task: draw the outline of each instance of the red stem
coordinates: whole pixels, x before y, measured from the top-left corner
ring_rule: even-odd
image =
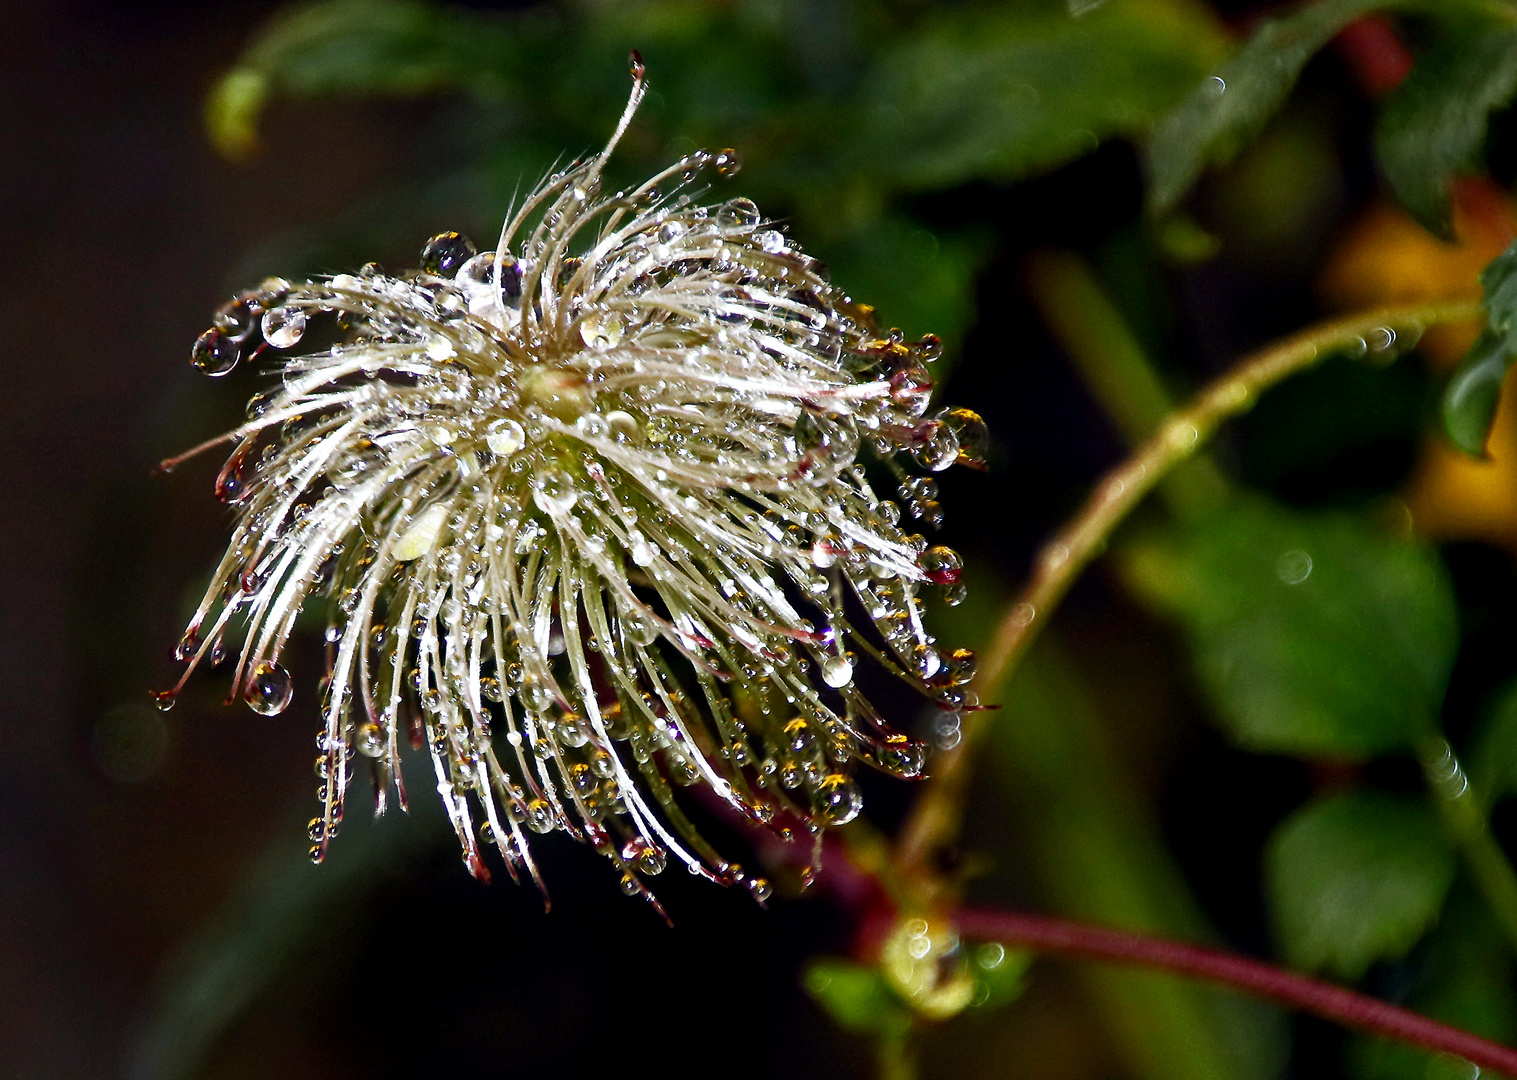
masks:
[[[1026,913],[961,908],[952,916],[960,932],[967,937],[1026,947],[1035,950],[1145,966],[1218,982],[1340,1023],[1462,1058],[1478,1066],[1517,1078],[1517,1051],[1381,1001],[1254,960],[1198,946]]]

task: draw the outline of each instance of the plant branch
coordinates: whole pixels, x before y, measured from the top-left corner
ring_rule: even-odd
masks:
[[[1041,549],[1026,587],[1007,611],[983,655],[975,687],[983,702],[993,702],[1080,572],[1103,551],[1115,527],[1176,466],[1194,455],[1224,421],[1249,409],[1263,391],[1343,350],[1362,349],[1366,338],[1385,328],[1399,331],[1439,324],[1474,321],[1484,315],[1478,300],[1467,299],[1383,308],[1317,324],[1252,354],[1161,423],[1157,433],[1100,481],[1082,509]],[[985,711],[967,714],[961,744],[937,758],[932,781],[920,797],[900,836],[899,865],[917,878],[930,903],[938,886],[928,866],[929,854],[956,834],[971,754],[988,725]]]
[[[1346,1026],[1372,1032],[1432,1051],[1451,1054],[1512,1077],[1517,1077],[1517,1051],[1367,996],[1254,960],[1208,948],[1038,915],[961,907],[953,918],[962,935],[1045,952],[1155,968],[1221,984],[1293,1007]]]
[[[1512,947],[1517,949],[1517,874],[1492,832],[1486,814],[1471,788],[1470,781],[1449,743],[1439,734],[1418,748],[1418,758],[1448,833],[1462,853],[1480,892],[1488,904]]]

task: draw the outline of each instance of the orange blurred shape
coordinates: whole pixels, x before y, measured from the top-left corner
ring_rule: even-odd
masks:
[[[1507,194],[1487,178],[1456,179],[1453,190],[1455,242],[1442,242],[1389,202],[1376,203],[1342,233],[1329,256],[1320,282],[1323,297],[1333,308],[1356,309],[1480,295],[1479,272],[1517,236],[1517,223]],[[1470,459],[1439,434],[1431,433],[1404,496],[1419,534],[1438,540],[1467,539],[1486,541],[1517,551],[1517,405],[1509,379],[1498,409],[1485,460]],[[1467,351],[1480,328],[1470,325],[1431,328],[1422,340],[1421,352],[1444,377]]]

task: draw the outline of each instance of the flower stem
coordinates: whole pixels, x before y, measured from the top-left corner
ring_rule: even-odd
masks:
[[[1249,409],[1264,390],[1342,350],[1362,345],[1365,337],[1384,327],[1403,329],[1476,320],[1484,314],[1478,300],[1467,299],[1382,308],[1310,326],[1251,355],[1200,393],[1189,405],[1170,414],[1147,442],[1100,481],[1082,509],[1041,549],[1026,587],[1006,612],[982,658],[975,688],[984,703],[998,702],[1005,683],[1080,572],[1102,552],[1115,527],[1175,467],[1193,456],[1224,421]],[[967,714],[961,744],[937,758],[932,781],[919,798],[900,836],[899,864],[914,870],[929,893],[933,890],[929,855],[957,832],[971,756],[988,725],[986,711]]]
[[[1513,948],[1517,950],[1517,873],[1492,833],[1488,820],[1452,747],[1440,736],[1435,736],[1419,747],[1418,758],[1448,833],[1460,849],[1479,889]]]
[[[1517,1078],[1517,1051],[1378,1000],[1254,960],[1198,946],[1032,914],[961,907],[953,918],[964,936],[1047,952],[1161,969],[1222,984],[1302,1010],[1343,1025],[1390,1037],[1431,1051],[1456,1055],[1477,1065]]]

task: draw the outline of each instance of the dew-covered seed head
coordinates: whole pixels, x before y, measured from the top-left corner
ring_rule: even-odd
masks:
[[[430,238],[413,273],[362,272],[297,283],[274,278],[224,304],[192,350],[194,366],[214,375],[253,359],[271,379],[236,430],[215,493],[237,514],[231,543],[179,649],[189,671],[233,642],[235,695],[269,717],[289,706],[294,688],[278,660],[306,603],[328,606],[327,671],[319,691],[321,810],[310,831],[318,862],[336,832],[357,763],[374,769],[381,806],[400,795],[403,758],[425,753],[471,872],[487,874],[479,843],[495,846],[509,873],[537,877],[528,836],[565,831],[607,855],[629,894],[650,898],[646,883],[671,861],[766,900],[771,887],[719,858],[680,808],[695,785],[782,836],[851,821],[863,804],[853,773],[863,765],[911,778],[925,771],[925,746],[894,730],[928,705],[940,745],[956,727],[973,655],[940,647],[923,623],[919,594],[926,586],[961,592],[962,560],[913,532],[943,516],[931,472],[986,458],[984,422],[970,411],[929,412],[937,338],[908,342],[828,282],[820,265],[747,199],[714,197],[709,189],[739,169],[734,151],[693,153],[631,191],[602,191],[602,167],[643,93],[641,80],[607,150],[548,177],[506,224],[496,250],[481,252],[456,231]],[[872,702],[883,673],[905,690]]]

